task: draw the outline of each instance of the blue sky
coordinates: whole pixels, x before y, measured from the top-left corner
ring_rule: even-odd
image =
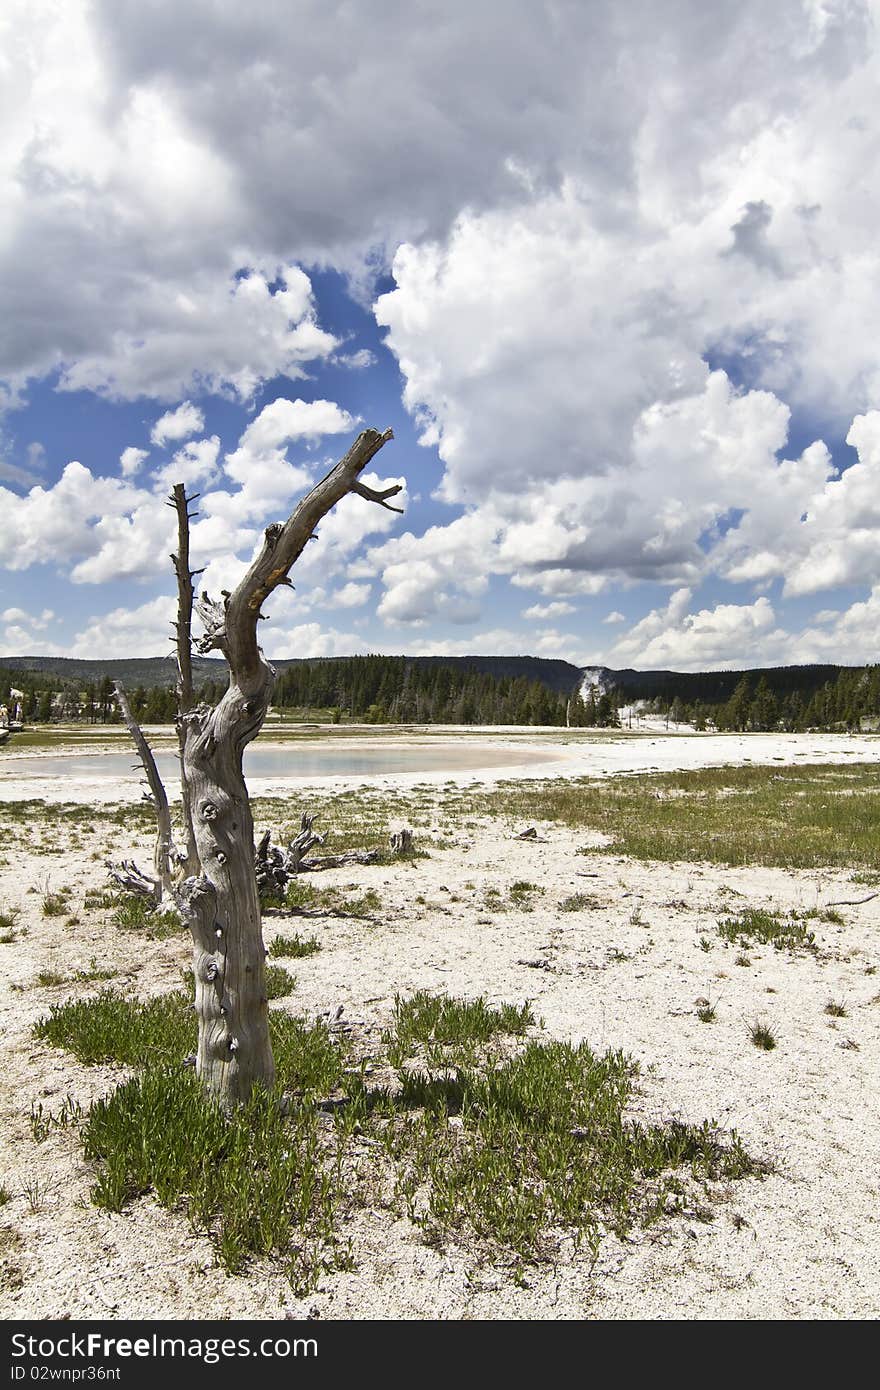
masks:
[[[704,6],[480,0],[446,14],[428,2],[362,8],[300,0],[288,5],[111,0],[11,0],[0,20],[0,52],[7,54],[0,117],[0,654],[138,655],[164,651],[171,611],[169,482],[184,476],[203,494],[192,542],[209,591],[235,582],[269,521],[279,520],[365,424],[396,432],[375,462],[377,478],[407,481],[403,518],[346,498],[294,573],[295,594],[276,595],[263,639],[270,658],[359,652],[527,653],[616,666],[698,668],[877,659],[880,579],[880,374],[875,4],[849,0],[718,1],[707,26]]]

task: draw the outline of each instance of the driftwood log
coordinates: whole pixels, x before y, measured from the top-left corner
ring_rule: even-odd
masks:
[[[252,814],[242,770],[243,751],[263,726],[276,676],[256,640],[263,603],[279,585],[290,585],[289,572],[312,538],[321,519],[350,493],[397,512],[388,499],[403,490],[398,483],[378,491],[363,484],[359,476],[393,433],[367,429],[359,435],[343,459],[308,493],[285,522],[267,527],[262,547],[236,589],[215,601],[204,593],[196,600],[189,560],[189,502],[182,484],[175,485],[170,502],[178,516],[178,553],[173,557],[178,583],[177,655],[178,659],[178,735],[185,828],[185,845],[174,846],[166,820],[167,802],[150,749],[133,719],[127,719],[146,772],[159,823],[153,895],[172,904],[193,937],[198,1025],[197,1072],[208,1090],[228,1107],[244,1101],[255,1085],[272,1086],[275,1068],[270,1045],[263,945]],[[190,623],[194,607],[205,633],[196,643],[199,652],[220,651],[229,665],[229,686],[215,708],[193,704]]]

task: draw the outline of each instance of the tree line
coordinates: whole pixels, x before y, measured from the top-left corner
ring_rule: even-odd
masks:
[[[677,695],[670,699],[668,695],[656,696],[648,706],[674,724],[690,723],[699,731],[711,726],[721,731],[753,732],[818,730],[827,731],[857,731],[880,721],[880,664],[863,668],[845,668],[818,688],[792,688],[774,691],[764,675],[755,680],[746,674],[740,679],[728,699],[717,703],[699,700],[687,701]]]
[[[285,670],[276,680],[272,705],[297,719],[336,722],[615,727],[620,723],[619,708],[631,698],[627,689],[555,691],[539,680],[480,672],[472,668],[421,664],[408,658],[371,655],[331,660],[307,660]],[[727,699],[685,698],[671,689],[667,672],[660,692],[641,689],[646,708],[675,724],[693,724],[698,730],[745,731],[855,730],[880,720],[880,664],[863,668],[836,668],[836,675],[817,687],[812,668],[790,668],[786,672],[742,673]],[[0,668],[0,703],[9,703],[10,688],[21,690],[25,723],[76,722],[99,724],[119,722],[110,676],[86,684],[52,673]],[[172,723],[177,709],[172,684],[140,685],[129,692],[132,711],[140,723]],[[197,690],[197,699],[213,705],[222,695],[226,682],[208,679]],[[693,695],[699,677],[689,676],[686,691]],[[711,688],[712,673],[706,673],[706,689]]]

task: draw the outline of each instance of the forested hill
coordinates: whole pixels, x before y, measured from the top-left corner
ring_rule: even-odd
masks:
[[[90,659],[41,656],[0,657],[0,666],[6,670],[60,677],[62,681],[99,682],[104,678],[119,679],[128,686],[149,688],[175,681],[175,669],[173,656],[164,657],[113,659]],[[578,684],[581,673],[580,668],[566,661],[525,656],[490,656],[470,655],[460,657],[428,656],[388,658],[419,667],[443,666],[458,670],[483,673],[498,678],[537,680],[555,692],[568,694]],[[334,667],[353,660],[369,660],[373,658],[328,657],[272,660],[279,674],[294,668],[321,666]],[[225,663],[220,659],[193,655],[193,669],[197,682],[225,680]]]
[[[597,667],[585,671],[564,661],[525,657],[418,657],[369,655],[280,661],[272,703],[283,716],[292,720],[337,722],[605,726],[618,724],[620,707],[639,701],[678,724],[731,729],[859,728],[880,725],[880,667],[859,668],[821,665],[700,673],[617,671]],[[114,678],[126,684],[135,716],[147,722],[169,721],[175,715],[175,667],[170,658],[99,660],[0,657],[0,703],[10,700],[10,687],[25,691],[21,710],[25,721],[83,720],[100,723],[119,718],[113,697]],[[214,703],[226,686],[226,664],[219,659],[194,658],[194,675],[199,698]]]
[[[562,661],[525,657],[395,657],[369,656],[276,661],[278,676],[271,700],[275,709],[297,720],[490,724],[563,725],[567,720],[581,680],[581,669]],[[171,660],[154,659],[105,661],[55,658],[0,658],[0,699],[7,699],[10,686],[23,690],[22,711],[25,721],[80,720],[103,722],[117,718],[112,692],[114,678],[125,683],[135,716],[146,722],[163,722],[174,718],[176,670]],[[219,699],[227,682],[224,661],[197,658],[193,662],[197,697],[212,703]],[[601,716],[610,719],[611,711],[607,701]],[[582,722],[577,712],[572,722]]]
[[[698,702],[715,705],[728,701],[743,678],[754,690],[762,679],[777,698],[798,694],[807,700],[826,684],[835,682],[842,671],[861,669],[828,664],[811,664],[771,668],[761,668],[703,672],[647,671],[602,669],[603,684],[613,686],[620,696],[621,703],[637,699],[658,699],[669,702],[678,699],[687,704]]]

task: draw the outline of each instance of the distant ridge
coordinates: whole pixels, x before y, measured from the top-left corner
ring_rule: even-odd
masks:
[[[774,695],[782,696],[796,690],[810,695],[844,671],[862,668],[829,664],[812,664],[705,672],[645,671],[597,666],[582,668],[567,661],[529,656],[487,656],[402,656],[417,667],[443,666],[483,673],[499,678],[537,680],[556,693],[570,694],[587,679],[606,689],[614,688],[625,700],[664,698],[715,704],[728,700],[739,682],[745,677],[753,689],[763,677]],[[94,659],[41,656],[0,656],[0,669],[56,675],[67,681],[97,682],[108,675],[133,688],[174,684],[175,664],[171,655],[142,658]],[[196,682],[224,680],[225,662],[221,659],[194,655],[193,664]],[[342,657],[313,657],[273,660],[279,673],[303,664],[332,664],[350,659]]]
[[[174,659],[169,655],[144,658],[94,659],[41,656],[0,657],[0,668],[4,669],[56,675],[65,680],[98,681],[107,675],[133,687],[173,684],[177,674]],[[581,668],[563,660],[518,656],[468,656],[428,656],[402,657],[414,665],[423,667],[442,666],[479,672],[501,678],[523,678],[540,681],[556,693],[569,693],[580,680]],[[222,659],[193,655],[193,668],[196,682],[224,679],[225,663]],[[271,660],[279,674],[297,665],[320,663],[332,664],[350,659],[342,657],[318,657]]]

